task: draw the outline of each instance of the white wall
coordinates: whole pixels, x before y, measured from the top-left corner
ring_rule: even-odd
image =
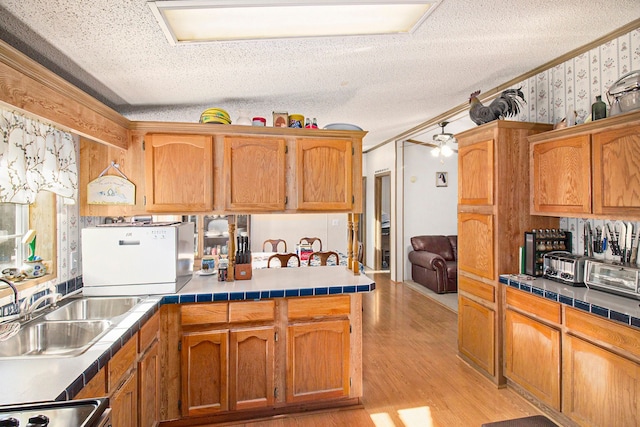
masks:
[[[284,239],[287,243],[288,252],[294,252],[296,245],[302,237],[317,237],[321,239],[324,250],[333,250],[347,254],[347,214],[257,214],[251,216],[251,252],[261,252],[263,242],[268,239]]]

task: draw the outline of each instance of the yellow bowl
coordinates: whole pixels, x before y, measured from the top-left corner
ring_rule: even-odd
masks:
[[[291,114],[293,115],[289,115],[289,127],[294,128],[304,128],[305,124],[305,119],[303,115],[295,114]]]

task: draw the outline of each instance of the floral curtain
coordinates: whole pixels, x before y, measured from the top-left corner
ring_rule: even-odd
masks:
[[[58,194],[72,203],[77,199],[78,177],[76,158],[76,151],[72,135],[57,129],[50,125],[26,117],[14,111],[7,110],[0,105],[0,130],[1,134],[0,149],[0,203],[13,203],[28,204],[34,202],[38,191],[45,190]]]

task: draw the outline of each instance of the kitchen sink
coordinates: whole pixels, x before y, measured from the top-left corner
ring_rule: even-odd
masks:
[[[44,320],[98,320],[105,319],[109,320],[126,313],[129,311],[143,299],[136,297],[86,297],[81,299],[75,299],[51,312],[44,316]]]
[[[84,352],[100,338],[111,327],[111,322],[107,320],[93,320],[79,321],[38,321],[23,325],[16,335],[0,343],[0,357],[11,358],[34,357],[38,356],[65,357],[75,356]]]

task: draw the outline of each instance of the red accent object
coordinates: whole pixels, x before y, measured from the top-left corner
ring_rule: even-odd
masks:
[[[259,121],[265,124],[266,126],[266,119],[263,117],[255,117],[251,120],[255,121]]]

